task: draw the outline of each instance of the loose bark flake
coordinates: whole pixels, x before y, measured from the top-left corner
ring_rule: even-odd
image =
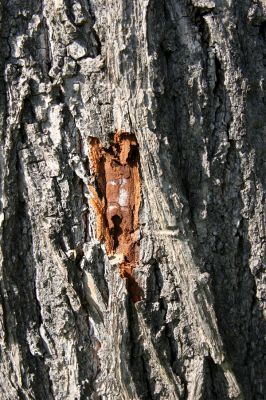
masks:
[[[96,400],[147,399],[225,400],[229,399],[264,400],[266,391],[265,369],[265,154],[266,8],[263,0],[41,0],[0,0],[0,7],[0,282],[0,399]]]

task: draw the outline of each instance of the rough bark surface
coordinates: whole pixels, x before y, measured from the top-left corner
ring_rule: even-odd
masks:
[[[1,184],[0,359],[0,396],[2,400],[29,399],[65,400],[84,399],[159,399],[218,400],[231,399],[264,400],[266,395],[265,352],[266,283],[264,258],[265,254],[265,223],[264,219],[266,103],[265,96],[266,52],[266,0],[0,0],[1,30],[0,63]],[[126,132],[137,140],[141,189],[141,205],[135,223],[128,212],[136,213],[136,202],[113,204],[106,184],[113,179],[113,169],[97,177],[93,166],[91,142],[96,140],[108,154],[121,161],[121,157],[110,150],[119,132]],[[139,247],[139,254],[122,271],[124,240],[130,244],[130,237]],[[123,169],[114,180],[118,192],[138,181]],[[111,251],[107,250],[106,237],[97,234],[101,218],[109,228]],[[119,207],[119,213],[108,214],[108,206]],[[132,297],[132,286],[142,294],[136,298]],[[98,182],[105,178],[104,190]]]

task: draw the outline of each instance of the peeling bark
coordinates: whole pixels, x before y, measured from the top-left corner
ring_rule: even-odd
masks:
[[[126,278],[126,286],[134,303],[141,300],[142,296],[142,291],[135,279],[133,275],[133,270],[139,262],[139,213],[141,198],[141,186],[139,170],[139,158],[138,145],[135,136],[126,132],[116,132],[109,150],[103,148],[97,139],[91,137],[90,144],[90,159],[92,166],[92,174],[95,178],[95,185],[88,186],[91,196],[90,202],[95,211],[97,228],[97,239],[105,244],[106,251],[112,263],[119,263],[119,270],[121,278]]]
[[[157,399],[220,400],[231,399],[264,400],[266,392],[265,367],[265,143],[266,5],[264,0],[121,0],[0,0],[0,25],[1,39],[0,58],[1,192],[0,313],[0,399],[70,399]]]

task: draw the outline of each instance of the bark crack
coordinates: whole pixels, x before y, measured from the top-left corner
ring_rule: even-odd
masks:
[[[88,185],[91,196],[90,204],[92,205],[96,214],[97,228],[97,239],[105,242],[106,248],[108,255],[119,259],[119,268],[120,276],[127,279],[127,289],[134,303],[138,301],[142,298],[142,292],[133,275],[133,271],[139,261],[139,242],[138,238],[139,232],[139,211],[141,199],[138,144],[134,135],[124,131],[119,132],[117,131],[109,149],[106,149],[102,146],[97,138],[90,138],[90,162],[93,175],[95,179],[95,186]]]

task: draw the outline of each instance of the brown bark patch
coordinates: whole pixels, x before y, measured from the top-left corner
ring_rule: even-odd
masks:
[[[98,239],[105,242],[108,255],[118,255],[123,260],[119,266],[120,276],[127,279],[127,288],[133,301],[136,302],[141,299],[141,291],[134,277],[133,271],[139,261],[139,243],[138,239],[139,231],[139,212],[141,197],[141,186],[139,168],[139,155],[138,144],[135,135],[122,131],[117,131],[109,148],[105,149],[97,138],[90,138],[90,152],[89,156],[91,169],[95,179],[95,186],[89,185],[89,190],[92,196],[90,202],[93,207],[96,214],[96,220],[97,226],[96,233]]]

